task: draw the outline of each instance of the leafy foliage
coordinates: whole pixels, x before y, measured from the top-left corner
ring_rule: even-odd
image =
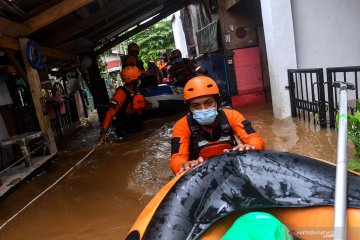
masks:
[[[99,69],[101,77],[104,78],[106,77],[106,64],[102,57],[99,55],[97,58]]]
[[[355,147],[357,156],[358,155],[360,155],[360,101],[358,100],[356,100],[356,111],[354,115],[350,115],[350,114],[347,115],[348,121],[348,136],[353,143]],[[336,125],[338,128],[339,120],[339,116],[337,113],[336,120]]]
[[[175,46],[171,22],[167,19],[163,19],[163,20],[139,33],[130,38],[124,42],[121,43],[122,46],[126,48],[129,43],[134,42],[138,44],[140,48],[140,57],[144,62],[144,66],[146,69],[148,61],[157,61],[160,57],[159,53],[165,51],[169,54],[171,50],[175,48]],[[98,60],[99,69],[101,77],[105,79],[105,81],[108,91],[110,97],[114,91],[114,84],[116,77],[106,72],[106,65],[103,58],[99,55],[97,60]],[[104,53],[111,53],[111,49]]]
[[[348,123],[348,136],[354,145],[355,147],[356,153],[355,153],[359,158],[360,154],[360,101],[356,99],[356,111],[354,115],[347,115]],[[355,171],[360,172],[360,161],[357,159],[350,161],[347,164],[347,169]],[[336,125],[338,128],[339,122],[339,116],[337,113],[336,120]]]
[[[360,172],[360,162],[355,160],[353,161],[348,162],[347,168],[354,171]]]
[[[354,115],[350,115],[350,114],[347,115],[348,119],[348,136],[354,145],[355,146],[356,154],[360,156],[360,100],[356,100],[356,111]],[[336,126],[338,129],[339,125],[339,114],[337,114],[336,117]]]
[[[360,111],[358,110],[357,110],[354,115],[348,115],[348,135],[351,140],[355,146],[356,152],[356,154],[360,155]]]
[[[171,22],[167,19],[163,19],[163,20],[139,33],[130,38],[122,44],[128,45],[130,42],[134,42],[138,44],[140,48],[140,57],[144,62],[145,66],[150,61],[157,61],[159,58],[159,53],[165,50],[168,54],[175,46],[172,28]]]

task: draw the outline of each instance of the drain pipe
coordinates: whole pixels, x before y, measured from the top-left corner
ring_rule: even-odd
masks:
[[[347,90],[355,90],[354,85],[345,82],[341,82],[335,81],[333,86],[341,89],[339,94],[340,98],[338,118],[339,119],[338,134],[337,158],[336,173],[335,199],[334,206],[334,225],[333,240],[345,240],[347,231],[346,222],[347,198]]]

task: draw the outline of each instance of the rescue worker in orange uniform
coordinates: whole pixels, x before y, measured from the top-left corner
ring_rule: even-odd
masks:
[[[148,68],[145,72],[144,76],[142,77],[141,86],[139,87],[157,86],[157,85],[162,83],[164,78],[162,73],[155,63],[153,61],[149,61],[148,64]]]
[[[139,57],[140,50],[139,46],[135,43],[130,43],[128,46],[128,55],[125,56],[123,64],[123,67],[130,66],[134,66],[134,60],[133,60],[135,57],[135,66],[142,71],[146,70],[144,68],[143,62]]]
[[[174,174],[178,174],[195,166],[212,156],[218,155],[231,150],[237,151],[256,150],[264,150],[264,141],[260,136],[252,127],[250,122],[241,114],[237,110],[219,108],[220,96],[218,87],[214,80],[206,76],[198,76],[188,81],[184,88],[184,98],[186,103],[190,109],[189,113],[178,121],[176,123],[173,130],[171,142],[171,158],[170,165]],[[241,141],[237,146],[234,135]]]
[[[125,59],[125,63],[124,63],[123,67],[132,66],[136,66],[137,68],[137,57],[136,57],[132,55],[126,55]]]
[[[162,52],[161,54],[160,52],[160,57],[161,59],[156,62],[158,63],[156,63],[159,69],[162,71],[164,78],[167,78],[168,77],[168,73],[167,70],[170,64],[169,59],[168,61],[168,56],[166,52]]]
[[[124,68],[121,72],[121,77],[126,86],[117,88],[110,102],[109,108],[106,114],[102,125],[100,141],[101,143],[105,143],[107,139],[107,133],[113,119],[116,115],[115,123],[116,129],[116,135],[119,137],[127,137],[131,133],[135,131],[141,130],[142,126],[142,121],[141,117],[142,111],[145,106],[145,100],[143,96],[138,91],[137,87],[139,82],[139,78],[141,75],[141,71],[137,67],[133,66],[129,66]]]
[[[187,81],[196,76],[197,76],[196,70],[197,66],[191,62],[191,60],[187,58],[182,58],[182,54],[180,50],[179,49],[175,49],[171,51],[171,56],[170,60],[171,64],[169,68],[168,69],[168,73],[169,83],[177,86],[184,87]]]

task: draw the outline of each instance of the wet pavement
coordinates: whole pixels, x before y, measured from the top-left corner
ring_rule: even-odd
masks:
[[[169,167],[171,129],[175,121],[183,115],[178,114],[165,118],[147,119],[144,123],[144,130],[125,140],[119,140],[110,135],[110,142],[97,148],[85,161],[44,195],[5,226],[0,232],[0,240],[33,239],[123,239],[138,215],[155,193],[171,179],[172,174]],[[244,107],[239,109],[252,123],[255,129],[264,138],[267,149],[271,149],[291,152],[335,162],[336,156],[337,135],[335,130],[321,129],[312,123],[308,123],[298,119],[291,119],[280,120],[272,118],[272,110],[269,104]],[[65,136],[57,138],[57,143],[59,147],[59,158],[41,174],[23,185],[0,203],[0,226],[35,197],[54,182],[88,153],[98,142],[99,130],[96,118],[92,117],[88,120],[81,122],[67,132]],[[354,153],[354,147],[349,143],[348,152],[351,159]]]

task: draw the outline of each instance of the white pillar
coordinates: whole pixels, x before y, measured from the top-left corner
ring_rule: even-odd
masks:
[[[295,42],[291,4],[291,0],[261,0],[261,5],[263,22],[265,37],[269,71],[271,88],[273,111],[275,117],[281,119],[291,116],[291,112],[289,90],[284,89],[288,84],[287,69],[293,68],[297,68]]]
[[[186,41],[184,32],[182,24],[180,17],[180,11],[176,11],[170,18],[171,22],[172,22],[172,26],[175,44],[176,48],[180,50],[182,52],[182,56],[184,57],[188,57],[188,53]]]

